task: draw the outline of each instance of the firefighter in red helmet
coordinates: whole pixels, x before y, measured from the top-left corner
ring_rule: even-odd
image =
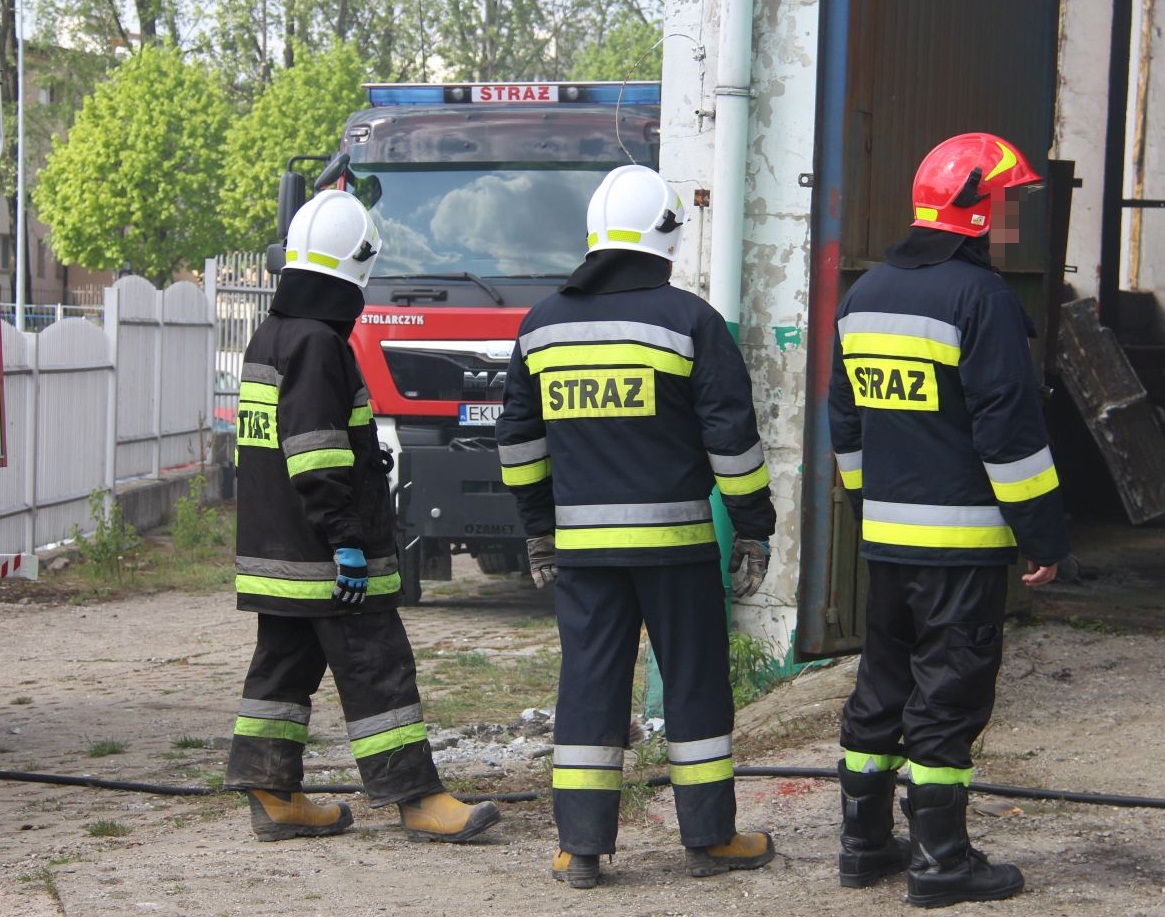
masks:
[[[992,220],[1005,220],[1016,189],[1040,181],[1021,153],[1009,142],[992,134],[970,133],[946,139],[923,159],[913,184],[914,219],[911,231],[850,289],[838,308],[829,404],[831,436],[839,470],[861,528],[861,550],[870,572],[865,642],[854,689],[844,708],[839,769],[843,815],[839,872],[841,886],[861,887],[906,868],[909,902],[925,907],[1010,897],[1023,889],[1023,875],[1014,865],[993,865],[969,844],[966,822],[967,790],[972,774],[971,747],[991,717],[1000,662],[1008,569],[1022,555],[1028,562],[1023,582],[1031,588],[1050,582],[1069,550],[1056,469],[1047,441],[1038,386],[1026,341],[1035,329],[1015,294],[991,265]],[[912,777],[902,806],[910,825],[910,842],[892,835],[896,771],[906,763]]]

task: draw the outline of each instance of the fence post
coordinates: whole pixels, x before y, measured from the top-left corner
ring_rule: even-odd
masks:
[[[217,258],[206,258],[204,265],[204,290],[208,311],[210,343],[209,354],[211,383],[208,389],[206,405],[206,420],[210,433],[211,441],[213,444],[215,433],[215,423],[214,408],[216,399],[218,363],[217,355],[218,351],[217,296]]]
[[[24,549],[26,553],[34,553],[37,541],[36,535],[37,509],[36,495],[37,483],[36,467],[37,461],[37,444],[41,419],[36,409],[39,398],[39,338],[34,335],[27,335],[22,331],[18,331],[30,345],[30,357],[29,362],[31,374],[26,399],[26,416],[30,421],[30,427],[24,448],[25,474],[25,501],[28,511],[24,517]]]
[[[118,400],[117,391],[119,368],[120,294],[116,287],[105,287],[104,293],[105,313],[103,321],[103,327],[110,341],[111,359],[113,370],[109,377],[108,388],[109,407],[106,446],[105,491],[105,511],[107,516],[111,512],[116,478],[116,466],[118,446]]]

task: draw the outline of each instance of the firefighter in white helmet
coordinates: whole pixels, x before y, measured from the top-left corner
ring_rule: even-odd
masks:
[[[244,689],[227,766],[226,786],[247,791],[254,832],[263,841],[341,833],[353,820],[345,803],[315,804],[302,794],[304,744],[307,740],[312,699],[327,668],[331,669],[344,712],[351,748],[372,806],[397,805],[408,837],[460,842],[478,834],[501,818],[495,803],[463,804],[445,791],[432,758],[415,677],[414,658],[397,609],[400,585],[388,476],[392,457],[380,450],[366,388],[347,339],[364,305],[363,292],[381,244],[376,229],[363,205],[347,192],[331,190],[318,194],[297,212],[288,230],[287,259],[269,314],[249,342],[244,359],[238,416],[237,606],[257,614],[258,637]]]
[[[733,702],[729,678],[726,598],[709,495],[717,484],[736,532],[731,569],[740,572],[735,595],[753,595],[765,575],[775,517],[746,367],[722,317],[703,299],[668,284],[684,224],[684,208],[676,192],[653,170],[632,164],[610,172],[593,195],[588,212],[588,255],[561,290],[537,303],[522,321],[509,369],[497,434],[503,479],[515,494],[527,535],[535,585],[553,584],[562,653],[554,736],[553,797],[559,840],[551,874],[577,888],[592,888],[599,880],[599,856],[615,853],[624,748],[628,744],[632,681],[641,628],[645,623],[663,680],[670,771],[687,871],[696,877],[764,866],[775,854],[767,833],[737,833],[732,750]]]
[[[913,230],[852,286],[838,308],[829,407],[831,434],[841,478],[860,524],[862,553],[869,565],[865,642],[854,690],[844,708],[839,769],[843,814],[839,871],[840,885],[859,888],[906,869],[908,901],[922,907],[1007,898],[1023,890],[1024,876],[1011,864],[991,864],[968,840],[966,813],[974,743],[991,716],[1001,658],[1009,567],[1022,554],[1029,563],[1022,582],[1033,588],[1052,581],[1069,548],[1056,468],[1050,451],[1027,337],[1035,331],[1018,298],[991,264],[992,234],[1007,242],[1008,213],[1017,209],[1016,190],[1040,179],[1014,144],[990,133],[966,133],[944,140],[922,159],[913,184]],[[892,834],[896,774],[907,763],[912,777],[903,806],[910,823],[910,844]]]

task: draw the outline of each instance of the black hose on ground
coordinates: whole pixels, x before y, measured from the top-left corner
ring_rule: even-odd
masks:
[[[1069,802],[1120,807],[1165,809],[1164,798],[1090,793],[1000,785],[972,782],[968,789],[972,792],[1000,797]],[[139,792],[157,795],[192,796],[210,796],[229,791],[208,787],[189,787],[106,780],[86,776],[79,777],[0,770],[0,780],[7,780]],[[786,766],[737,766],[733,774],[738,777],[837,779],[836,769]],[[475,803],[486,801],[505,802],[533,801],[546,795],[544,791],[484,794],[454,794],[464,802]],[[304,785],[304,793],[351,794],[363,791],[361,784],[333,784],[329,785]],[[670,778],[665,775],[648,778],[647,786],[658,787],[670,785]],[[904,784],[910,782],[904,777],[899,777],[898,782]]]

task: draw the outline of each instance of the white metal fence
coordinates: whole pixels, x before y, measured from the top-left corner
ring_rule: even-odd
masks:
[[[129,276],[106,289],[102,325],[85,318],[65,318],[45,326],[39,332],[19,331],[9,322],[0,322],[3,350],[3,392],[7,466],[0,468],[0,554],[26,552],[69,538],[76,526],[84,533],[93,530],[88,498],[97,491],[112,493],[121,481],[159,476],[163,470],[202,461],[209,451],[212,409],[211,375],[215,364],[215,329],[213,301],[195,284],[181,281],[161,292],[141,277]]]
[[[276,282],[265,270],[266,254],[237,252],[205,260],[205,282],[208,300],[213,304],[216,318],[216,349],[214,415],[216,429],[233,429],[238,401],[238,388],[245,348],[255,330],[267,315]]]

